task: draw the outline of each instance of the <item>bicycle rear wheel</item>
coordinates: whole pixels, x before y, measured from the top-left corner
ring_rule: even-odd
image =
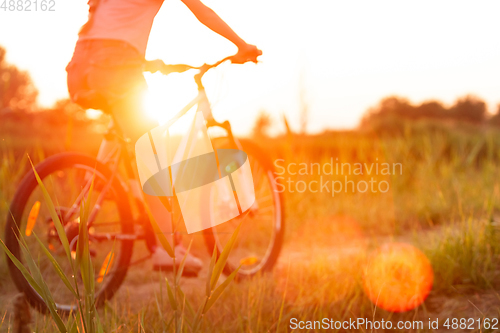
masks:
[[[25,263],[18,239],[21,232],[33,257],[37,263],[44,279],[53,296],[59,311],[67,313],[76,309],[76,300],[73,295],[66,287],[56,273],[31,232],[35,233],[56,259],[67,276],[72,276],[71,266],[59,239],[34,173],[30,170],[22,180],[11,204],[5,229],[5,242],[8,248],[21,262]],[[115,177],[109,189],[92,225],[89,229],[89,247],[95,273],[96,299],[97,306],[103,305],[104,301],[111,298],[124,280],[132,253],[134,240],[114,237],[118,235],[133,235],[132,215],[125,191]],[[96,200],[103,191],[111,176],[110,170],[90,156],[76,153],[63,153],[50,157],[35,167],[54,203],[60,219],[64,225],[72,253],[76,248],[76,242],[78,234],[79,214],[78,196],[85,192],[85,187],[89,187],[94,174],[94,188],[91,198],[91,209],[95,206]],[[32,288],[12,262],[8,260],[10,273],[19,291],[24,292],[32,306],[43,312],[48,310],[41,296]],[[84,290],[81,278],[77,276],[77,282],[80,290]],[[73,214],[69,213],[76,201],[76,210]],[[28,219],[36,222],[33,226],[28,226]],[[37,215],[36,211],[36,206],[40,207]]]
[[[236,242],[224,269],[224,274],[229,274],[241,265],[237,279],[247,278],[262,272],[271,270],[275,264],[281,250],[284,234],[284,218],[283,209],[284,205],[282,193],[278,192],[277,182],[273,174],[273,165],[268,157],[259,147],[247,141],[242,141],[243,149],[247,154],[252,172],[255,192],[255,202],[247,212],[232,220],[211,228],[211,232],[204,232],[205,242],[210,254],[216,245],[219,255],[237,226],[241,223],[241,228]],[[230,145],[228,140],[214,140],[214,148],[225,149],[237,148]],[[214,207],[218,204],[216,194],[212,193],[210,200],[214,203],[209,206]]]

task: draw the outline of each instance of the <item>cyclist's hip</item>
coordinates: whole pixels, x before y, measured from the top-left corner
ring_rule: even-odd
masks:
[[[110,113],[113,103],[140,93],[146,88],[146,83],[142,73],[144,59],[136,49],[124,41],[88,39],[78,41],[72,58],[66,69],[68,73],[68,90],[73,101],[87,108],[101,109]]]

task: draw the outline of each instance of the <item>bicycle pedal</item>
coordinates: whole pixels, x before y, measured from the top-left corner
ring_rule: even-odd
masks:
[[[156,265],[153,265],[153,269],[154,271],[163,272],[172,272],[173,274],[173,267],[169,267]],[[190,278],[194,278],[198,277],[198,272],[190,271],[188,271],[184,269],[183,272],[182,277]]]

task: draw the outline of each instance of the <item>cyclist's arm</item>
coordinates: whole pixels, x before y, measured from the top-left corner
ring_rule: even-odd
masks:
[[[243,60],[245,57],[249,60],[255,61],[256,57],[262,53],[253,45],[248,44],[235,33],[214,11],[205,5],[199,0],[181,0],[191,11],[199,21],[213,31],[227,39],[237,46],[239,50],[237,55]]]
[[[200,22],[218,34],[224,37],[230,41],[238,47],[245,47],[247,44],[210,8],[205,5],[199,0],[181,0],[190,10],[196,17]]]

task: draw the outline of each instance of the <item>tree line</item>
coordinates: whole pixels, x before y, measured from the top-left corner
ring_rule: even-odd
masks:
[[[477,124],[488,124],[500,126],[500,103],[494,116],[487,112],[487,104],[477,96],[471,95],[467,95],[457,99],[453,105],[446,107],[442,102],[435,100],[427,101],[416,105],[411,103],[408,99],[397,96],[392,96],[382,99],[376,106],[369,109],[363,117],[360,124],[362,128],[368,127],[381,122],[386,122],[402,120],[414,120],[427,119],[445,122]]]

